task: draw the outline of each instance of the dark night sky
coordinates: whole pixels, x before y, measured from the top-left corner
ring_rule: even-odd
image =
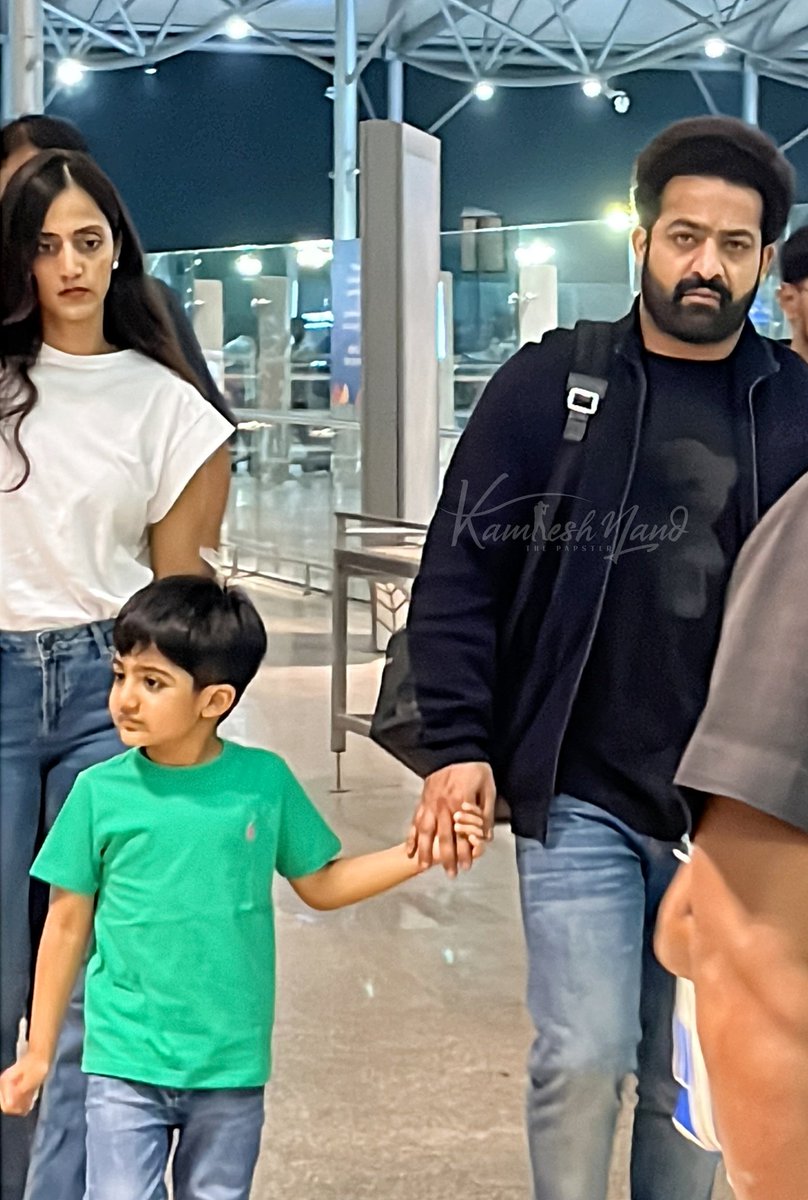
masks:
[[[72,119],[83,129],[95,153],[123,191],[148,249],[184,248],[325,236],[330,233],[331,103],[324,94],[329,77],[297,59],[242,54],[190,53],[162,64],[154,77],[135,69],[89,75],[75,93],[58,96],[50,111]],[[547,89],[500,89],[488,105],[473,100],[443,128],[443,228],[457,228],[463,205],[474,205],[500,212],[507,223],[601,216],[606,203],[625,199],[633,158],[646,141],[672,119],[705,112],[704,102],[689,74],[667,72],[645,72],[610,81],[631,93],[630,113],[619,117],[605,100],[588,101],[577,86]],[[408,68],[406,119],[426,128],[464,94],[463,86]],[[780,142],[794,135],[807,121],[804,91],[761,80],[761,125]],[[731,72],[704,73],[723,112],[740,113],[740,79]],[[379,115],[384,116],[384,73],[380,64],[372,64],[365,78]],[[790,155],[800,177],[800,198],[808,201],[808,139]]]

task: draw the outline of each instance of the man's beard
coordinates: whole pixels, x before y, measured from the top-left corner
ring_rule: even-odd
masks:
[[[689,344],[713,344],[723,342],[741,328],[752,306],[759,287],[759,279],[749,292],[735,300],[724,284],[716,278],[707,281],[697,274],[685,277],[670,295],[651,272],[646,252],[641,274],[641,293],[645,306],[657,327],[663,332]],[[685,304],[682,299],[687,293],[697,289],[709,289],[719,298],[719,306],[693,302]]]

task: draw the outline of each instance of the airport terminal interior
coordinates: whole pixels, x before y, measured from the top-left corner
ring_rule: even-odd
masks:
[[[330,88],[329,192],[334,220],[314,232],[301,203],[300,237],[271,233],[271,215],[252,239],[224,230],[215,245],[146,243],[148,269],[181,297],[214,378],[239,424],[230,444],[231,487],[222,540],[222,575],[246,588],[267,623],[269,657],[222,733],[284,755],[351,853],[374,850],[405,838],[421,783],[368,738],[388,638],[405,624],[410,590],[445,470],[487,381],[522,345],[579,320],[614,321],[628,311],[640,286],[630,239],[637,223],[627,187],[632,155],[625,156],[625,193],[588,200],[585,185],[569,212],[537,206],[532,219],[509,220],[506,192],[461,179],[451,130],[507,98],[571,96],[611,121],[568,130],[583,146],[616,130],[627,147],[635,115],[651,133],[675,118],[716,112],[730,82],[735,115],[765,130],[771,116],[784,153],[804,154],[808,26],[803,0],[469,0],[336,0],[335,4],[296,0],[3,0],[3,116],[41,110],[83,123],[94,89],[131,73],[165,78],[181,58],[199,75],[230,58],[253,55],[261,70],[301,62]],[[526,1200],[530,1187],[524,1123],[525,1063],[532,1030],[524,1005],[526,967],[512,832],[501,821],[482,861],[452,881],[438,867],[389,894],[337,913],[312,912],[279,879],[276,894],[279,977],[273,1075],[253,1200]],[[627,1080],[608,1200],[629,1200],[628,1159],[634,1084]],[[759,332],[782,341],[790,335],[776,298],[776,266],[759,291],[750,315]],[[690,107],[637,115],[636,73],[661,91],[687,81]],[[455,89],[428,127],[408,123],[409,95],[432,88]],[[443,220],[441,142],[467,200],[450,225]],[[789,233],[808,223],[808,175],[802,158]],[[184,140],[166,105],[161,170],[171,173],[172,143]],[[228,130],[213,126],[204,133],[205,153],[215,159]],[[296,104],[291,93],[270,120],[283,123]],[[713,1200],[732,1200],[722,1172]],[[633,153],[649,138],[637,132]]]

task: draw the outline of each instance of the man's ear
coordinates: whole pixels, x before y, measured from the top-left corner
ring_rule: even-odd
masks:
[[[761,266],[759,276],[760,282],[765,278],[769,271],[775,254],[775,246],[771,244],[763,247],[761,258]]]
[[[232,684],[221,683],[207,686],[201,690],[201,697],[202,707],[199,715],[207,719],[218,719],[224,716],[234,705],[236,698],[236,691]]]
[[[632,245],[636,260],[640,265],[644,261],[648,246],[648,232],[643,226],[636,226],[633,230],[631,236]]]

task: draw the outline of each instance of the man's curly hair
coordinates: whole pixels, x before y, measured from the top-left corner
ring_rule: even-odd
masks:
[[[792,167],[770,139],[759,130],[736,118],[705,116],[678,121],[661,132],[638,156],[635,169],[634,203],[642,226],[649,230],[659,216],[664,189],[673,177],[686,175],[712,176],[757,190],[763,199],[761,230],[763,245],[775,243],[784,230],[794,198],[795,175]]]

